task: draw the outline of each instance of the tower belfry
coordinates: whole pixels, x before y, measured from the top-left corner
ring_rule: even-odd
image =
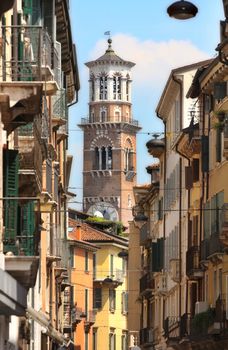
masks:
[[[125,60],[116,55],[112,47],[112,41],[110,37],[108,40],[108,47],[104,54],[97,59],[86,63],[86,65],[89,69],[89,114],[88,118],[83,118],[80,125],[84,133],[84,156],[83,179],[83,201],[84,211],[96,216],[104,217],[106,219],[117,221],[121,221],[126,225],[132,217],[133,193],[133,187],[136,183],[136,134],[140,129],[137,121],[132,118],[131,87],[132,83],[131,74],[131,68],[136,64]]]

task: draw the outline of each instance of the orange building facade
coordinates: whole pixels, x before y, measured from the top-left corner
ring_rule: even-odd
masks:
[[[70,219],[69,223],[70,229],[68,237],[70,241],[71,259],[71,280],[72,296],[71,307],[73,307],[74,340],[75,350],[92,350],[93,338],[92,326],[95,322],[95,314],[93,310],[93,256],[98,248],[93,244],[86,242],[82,240],[82,227],[79,222]]]

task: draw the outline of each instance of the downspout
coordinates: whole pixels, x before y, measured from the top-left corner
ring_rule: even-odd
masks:
[[[164,128],[164,140],[165,144],[164,155],[164,162],[163,175],[164,173],[163,180],[164,178],[163,185],[163,189],[164,189],[166,181],[166,160],[167,148],[167,144],[166,129],[167,129],[166,125],[166,121],[163,120]],[[163,238],[165,244],[166,232],[166,214],[164,210],[163,215]],[[165,300],[163,297],[163,306],[162,304],[163,312],[163,320],[165,320]],[[163,267],[165,263],[165,254],[164,252],[163,257]],[[162,117],[158,112],[156,113],[158,118],[162,119]],[[164,205],[165,204],[163,200],[163,207]],[[164,248],[163,248],[165,253],[165,248],[164,246]]]
[[[188,289],[189,287],[188,282],[189,280],[187,279],[186,293],[184,294],[186,294],[185,299],[185,312],[187,315],[188,311]],[[190,215],[189,211],[190,207],[190,189],[188,189],[187,192],[188,197],[187,202],[188,200],[187,215],[187,219],[188,225],[190,220]],[[190,159],[179,151],[176,145],[176,149],[175,149],[178,154],[188,160],[188,166],[190,166]]]
[[[181,285],[182,279],[182,254],[181,250],[182,240],[182,158],[180,158],[179,167],[179,316],[180,320],[182,315],[181,311],[182,293]],[[172,74],[172,78],[174,82],[175,82],[179,85],[180,97],[180,121],[179,130],[182,130],[183,104],[183,85],[182,80],[176,78],[174,74]]]

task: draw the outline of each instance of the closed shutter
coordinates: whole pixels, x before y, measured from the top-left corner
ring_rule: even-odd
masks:
[[[193,182],[197,182],[199,179],[199,159],[193,159],[192,163],[193,175]]]
[[[96,309],[101,309],[102,307],[102,289],[100,288],[95,288],[93,294],[94,292],[94,300],[93,307]]]
[[[52,39],[53,37],[53,27],[54,23],[53,21],[55,17],[54,8],[54,1],[52,0],[46,1],[48,0],[44,0],[42,1],[43,19],[43,24],[44,28],[46,28],[48,32],[51,37]]]
[[[193,184],[193,170],[192,166],[186,166],[185,169],[185,188],[188,190],[192,188]]]
[[[3,155],[3,189],[4,197],[18,197],[18,174],[19,164],[18,151],[12,150],[4,150]],[[4,220],[5,232],[4,239],[9,240],[15,240],[17,232],[18,207],[18,199],[8,199],[4,201]]]
[[[209,170],[209,140],[208,136],[203,135],[201,138],[201,148],[202,146],[201,153],[202,158],[201,160],[202,168],[202,172],[208,172]]]

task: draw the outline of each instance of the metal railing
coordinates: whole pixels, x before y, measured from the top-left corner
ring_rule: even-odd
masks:
[[[144,329],[140,329],[140,344],[144,345],[147,344],[152,344],[154,342],[154,338],[153,329],[151,328],[142,328]]]
[[[48,68],[54,72],[48,76],[48,80],[52,80],[55,79],[57,83],[61,84],[61,69],[60,71],[61,52],[56,45],[54,47],[51,39],[46,30],[45,30],[40,26],[16,25],[10,26],[2,26],[2,50],[3,58],[0,65],[0,78],[4,81],[39,81],[46,80],[46,75],[49,73],[42,68]]]
[[[151,239],[150,234],[150,228],[149,223],[146,223],[141,227],[140,232],[140,245],[143,245],[147,240]]]
[[[150,272],[149,272],[144,275],[144,276],[140,278],[140,293],[144,293],[151,292],[155,289],[155,281]]]
[[[191,246],[186,253],[186,273],[188,276],[192,274],[194,269],[195,270],[196,270],[200,268],[199,263],[199,259],[200,253],[199,246]]]
[[[135,120],[128,116],[106,116],[103,118],[89,117],[81,119],[81,123],[82,125],[86,124],[97,123],[127,123],[138,127],[139,123],[137,120]]]
[[[222,228],[227,228],[228,230],[228,203],[224,203],[226,204],[223,204],[222,208],[221,219],[221,224]]]
[[[66,98],[66,91],[63,89],[59,90],[58,90],[54,96],[52,98],[52,115],[55,117],[60,118],[66,120],[68,119],[68,112]]]

